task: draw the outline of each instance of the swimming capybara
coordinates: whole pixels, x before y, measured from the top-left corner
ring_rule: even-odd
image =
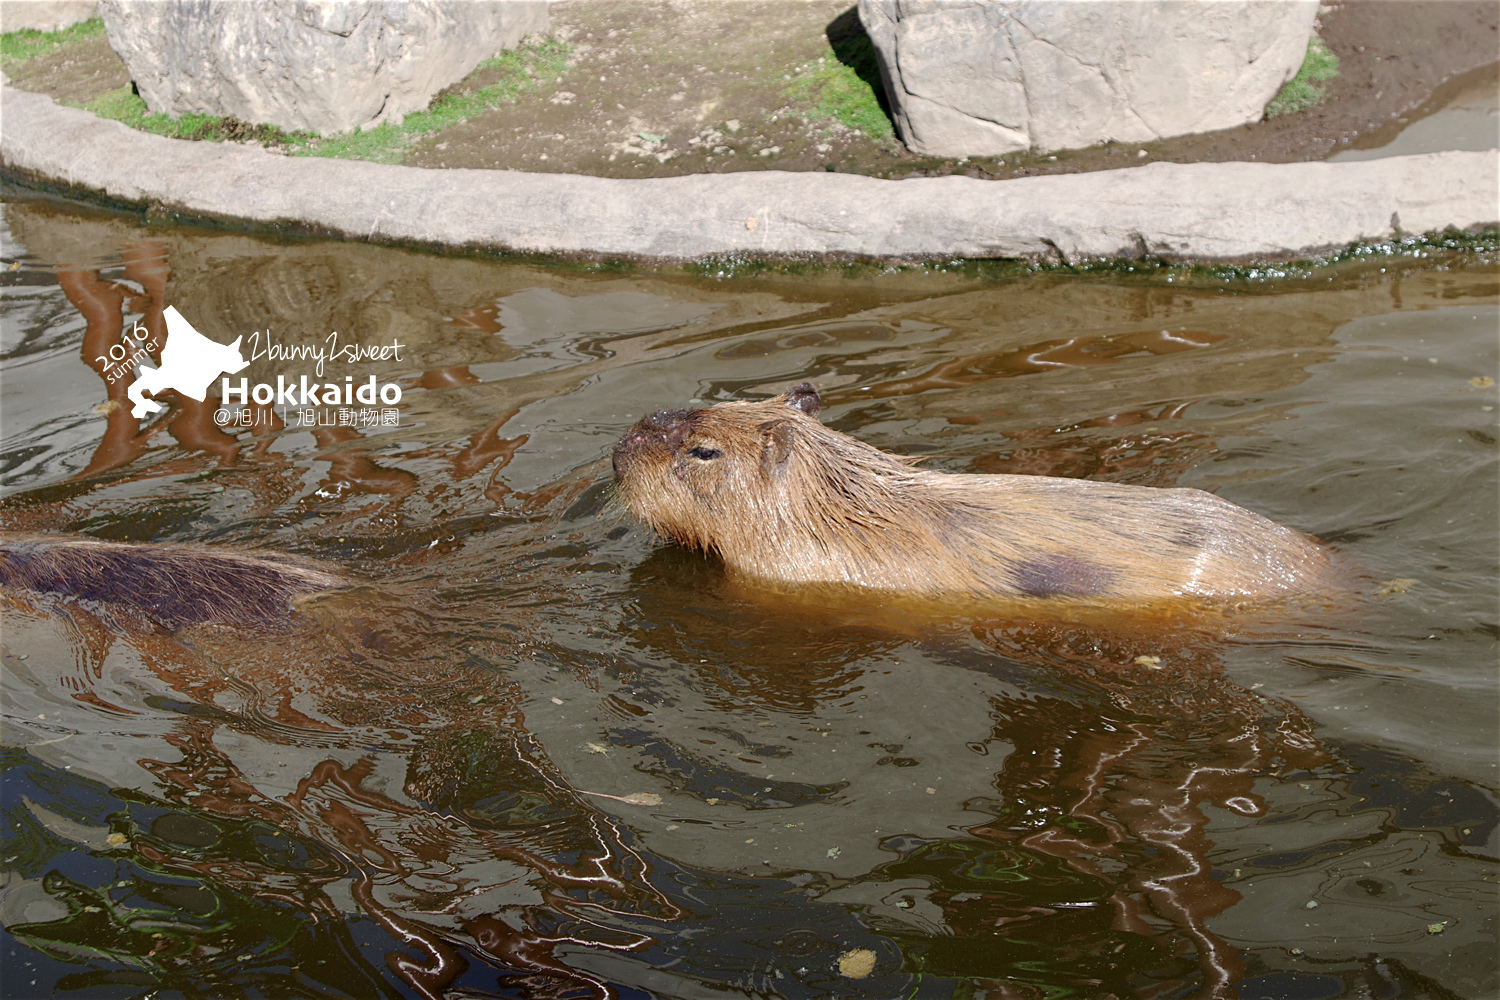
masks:
[[[347,582],[330,573],[283,557],[254,556],[231,551],[160,544],[134,544],[41,536],[0,538],[0,587],[55,593],[131,609],[160,626],[173,630],[197,623],[273,629],[288,624],[295,600],[308,594],[344,586]]]
[[[732,571],[784,584],[843,584],[911,594],[1016,598],[1061,598],[1103,605],[1143,605],[1170,601],[1255,602],[1310,590],[1329,560],[1316,540],[1200,490],[1157,488],[1038,476],[945,474],[915,469],[914,460],[888,454],[819,423],[820,397],[813,385],[802,384],[773,399],[653,413],[630,429],[612,451],[617,495],[629,511],[666,538],[719,555]]]

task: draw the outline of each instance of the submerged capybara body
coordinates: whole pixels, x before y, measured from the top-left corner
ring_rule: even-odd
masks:
[[[1316,541],[1208,493],[1036,476],[944,474],[915,469],[910,462],[823,426],[815,417],[822,404],[812,385],[803,384],[774,399],[654,413],[637,423],[613,449],[617,494],[632,514],[669,539],[718,554],[732,570],[773,582],[793,584],[835,583],[914,594],[1019,598],[1065,598],[1100,604],[1146,604],[1176,600],[1253,601],[1273,599],[1312,588],[1329,557]]]
[[[156,544],[134,544],[34,536],[0,538],[0,586],[65,595],[132,610],[171,630],[198,623],[261,628],[285,626],[298,597],[347,585],[345,581],[327,572],[279,557],[271,558],[223,550]]]

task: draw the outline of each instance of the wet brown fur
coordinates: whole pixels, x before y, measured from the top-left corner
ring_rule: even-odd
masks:
[[[637,423],[614,448],[617,495],[629,511],[666,538],[719,555],[731,570],[783,584],[837,583],[914,594],[959,594],[1023,599],[1064,598],[1104,605],[1139,605],[1170,601],[1267,601],[1316,587],[1329,555],[1315,540],[1205,492],[1036,476],[933,473],[822,425],[815,417],[822,403],[812,385],[803,384],[769,401],[720,403],[704,409],[657,412]]]
[[[132,544],[35,536],[0,536],[0,587],[61,594],[137,611],[164,628],[173,629],[200,623],[271,629],[289,623],[294,602],[305,595],[344,586],[347,582],[332,574],[282,557],[253,556],[232,551],[157,544]]]

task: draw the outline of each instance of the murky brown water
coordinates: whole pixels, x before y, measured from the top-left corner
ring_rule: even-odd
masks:
[[[586,271],[147,227],[119,218],[20,201],[5,207],[3,342],[3,522],[6,529],[231,546],[317,557],[360,582],[306,603],[292,631],[170,630],[101,606],[17,593],[4,597],[4,994],[8,997],[1185,997],[1485,997],[1495,995],[1496,389],[1497,271],[1494,254],[1436,251],[1263,281],[891,271],[724,278]],[[661,545],[605,506],[610,444],[639,415],[668,405],[767,394],[807,378],[823,389],[832,426],[949,471],[1035,473],[1204,488],[1338,544],[1362,575],[1348,600],[1234,625],[917,619],[882,608],[800,606],[734,586],[711,561]],[[398,406],[321,406],[308,427],[301,406],[229,407],[179,398],[146,422],[134,419],[110,350],[162,336],[169,304],[212,340],[256,347],[402,344],[399,362],[257,358],[235,378],[399,383]]]

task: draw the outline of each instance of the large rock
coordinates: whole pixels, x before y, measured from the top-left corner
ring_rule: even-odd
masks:
[[[0,32],[6,33],[26,29],[48,32],[60,29],[90,19],[97,14],[96,0],[0,0]]]
[[[150,111],[176,116],[196,112],[327,134],[401,119],[407,113],[425,108],[436,93],[467,75],[480,62],[532,33],[548,30],[546,0],[254,0],[101,0],[99,5],[111,47],[121,56]]]
[[[1018,150],[1079,148],[1111,140],[1132,143],[1238,126],[1261,118],[1265,105],[1300,68],[1318,8],[1315,0],[934,0],[859,0],[859,15],[879,54],[891,107],[903,140],[913,151],[938,156],[1001,155]]]

